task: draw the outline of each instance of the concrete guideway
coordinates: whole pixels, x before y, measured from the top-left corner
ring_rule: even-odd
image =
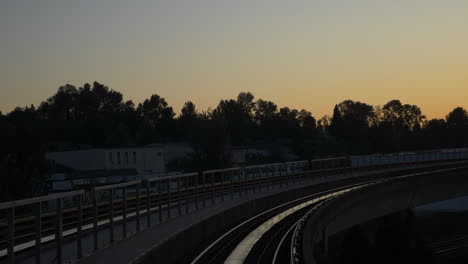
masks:
[[[94,203],[86,206],[91,218],[85,218],[81,198],[78,207],[78,228],[72,226],[62,214],[63,201],[58,197],[83,197],[84,191],[79,191],[18,201],[0,204],[0,210],[8,209],[8,248],[2,247],[6,242],[0,237],[0,262],[7,256],[11,263],[15,260],[20,263],[61,262],[75,262],[77,251],[79,260],[95,251],[103,251],[110,247],[116,247],[122,241],[132,238],[140,233],[145,233],[154,229],[163,228],[165,222],[172,222],[178,219],[191,223],[190,217],[185,217],[207,209],[221,208],[217,213],[221,213],[223,209],[228,211],[246,202],[251,203],[270,196],[270,199],[261,205],[267,208],[275,204],[274,199],[291,199],[289,194],[283,197],[284,193],[297,189],[307,192],[313,190],[301,190],[318,185],[346,180],[353,181],[357,178],[378,174],[387,177],[406,169],[422,169],[443,164],[444,162],[433,162],[437,157],[446,160],[463,158],[466,153],[459,151],[445,152],[437,151],[418,154],[411,153],[407,155],[380,155],[271,164],[209,171],[201,173],[151,179],[147,183],[154,183],[153,187],[141,181],[137,181],[107,186],[97,187],[90,193]],[[27,219],[37,228],[30,241],[15,235],[17,223],[14,214],[14,206],[38,203],[55,200],[59,201],[56,213],[58,218],[55,224],[55,232],[38,229],[37,220],[43,218],[40,210]],[[100,203],[94,198],[98,192],[110,192],[112,197],[118,190],[124,190],[120,198],[108,200]],[[234,219],[240,219],[249,215],[242,212]],[[102,211],[102,205],[111,207],[110,211]],[[205,219],[216,215],[211,212],[204,215]],[[349,161],[359,161],[357,165],[349,166]],[[259,208],[249,208],[252,212]],[[70,217],[71,210],[66,208]],[[181,223],[181,230],[186,230]],[[291,197],[299,197],[297,193]],[[203,238],[206,234],[200,234]],[[28,249],[34,250],[28,253]]]
[[[302,235],[301,227],[305,219],[322,203],[326,202],[327,200],[361,188],[372,186],[374,184],[393,180],[391,179],[383,179],[381,180],[372,180],[333,189],[317,193],[283,204],[259,214],[231,229],[211,244],[194,259],[190,264],[215,263],[235,264],[248,263],[294,263],[297,259],[297,250],[296,245],[299,235]],[[235,240],[243,228],[247,229],[251,233],[246,234],[241,241],[236,242],[228,256],[224,257],[220,256],[218,248],[226,247],[226,241],[230,242]],[[284,208],[265,221],[260,221],[260,223],[252,228],[247,225],[264,214],[279,208]],[[302,210],[304,211],[298,221],[283,221],[287,218]],[[272,239],[279,234],[282,235],[281,239]],[[285,226],[273,231],[277,225]],[[266,233],[273,233],[275,234],[267,236]],[[208,256],[212,253],[213,257]],[[295,203],[301,201],[298,205]],[[230,240],[226,238],[231,236]],[[270,254],[273,256],[264,256]]]
[[[468,163],[461,162],[450,168],[444,168],[397,177],[387,182],[382,182],[339,195],[334,199],[324,202],[307,220],[303,232],[305,234],[299,242],[298,248],[305,264],[316,264],[328,257],[328,237],[355,225],[392,213],[438,201],[445,200],[468,195]]]
[[[260,240],[265,233],[271,229],[274,225],[278,224],[287,217],[300,210],[339,194],[346,192],[358,187],[347,188],[334,192],[321,195],[319,194],[313,195],[315,198],[310,197],[310,200],[299,204],[285,210],[269,219],[247,235],[236,247],[227,258],[224,263],[229,264],[237,264],[244,263],[245,260],[258,240]],[[196,264],[195,260],[192,264]]]
[[[198,247],[206,241],[216,237],[220,230],[224,230],[235,223],[238,223],[256,213],[267,210],[283,202],[289,201],[317,191],[321,187],[327,190],[330,186],[324,186],[332,183],[337,186],[341,184],[349,184],[358,180],[368,178],[390,177],[394,174],[434,167],[435,165],[424,164],[426,165],[415,165],[403,168],[391,168],[375,171],[359,172],[330,175],[317,178],[299,180],[292,184],[271,189],[256,193],[249,192],[248,195],[216,204],[209,208],[202,209],[161,224],[157,227],[138,233],[131,237],[121,241],[112,246],[99,251],[79,262],[84,263],[99,263],[105,261],[110,261],[114,263],[128,263],[132,262],[141,263],[173,263],[177,259],[191,254],[193,248]],[[454,163],[447,163],[447,167]]]

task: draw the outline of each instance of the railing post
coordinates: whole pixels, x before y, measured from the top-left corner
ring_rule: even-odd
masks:
[[[231,199],[235,198],[234,197],[234,173],[231,169],[230,173],[231,179],[230,178],[231,186]]]
[[[179,175],[177,178],[177,184],[178,188],[177,191],[178,195],[177,193],[178,207],[178,214],[180,217],[181,213],[181,185],[180,187],[181,183],[181,178]]]
[[[207,207],[206,206],[206,182],[205,173],[203,172],[201,172],[202,179],[203,185],[203,189],[202,200],[203,208]]]
[[[126,238],[127,236],[127,188],[125,187],[122,188],[122,193],[123,197],[122,198],[123,208],[122,212],[123,216],[123,237]]]
[[[199,199],[198,197],[200,192],[199,187],[199,175],[201,174],[197,173],[195,176],[195,186],[194,190],[195,200],[196,210],[200,209],[199,208]]]
[[[238,188],[237,188],[239,195],[239,197],[242,197],[242,192],[243,182],[241,178],[242,171],[239,169],[238,171],[237,169],[238,175]]]
[[[93,187],[91,195],[92,196],[93,212],[93,247],[94,251],[97,251],[98,249],[98,213],[97,196],[97,192]]]
[[[62,254],[63,240],[62,211],[62,199],[60,198],[56,200],[56,224],[55,229],[56,249],[57,254],[56,256],[57,264],[61,264],[62,262]]]
[[[251,185],[252,180],[251,182],[251,176],[249,172],[249,169],[246,169],[244,166],[243,170],[245,181],[245,192],[247,196],[249,194],[249,190],[252,184]]]
[[[170,187],[171,183],[171,180],[169,179],[170,180],[166,180],[167,184],[167,209],[168,219],[171,219],[171,185]]]
[[[15,209],[16,208],[12,207],[7,210],[8,225],[8,246],[7,251],[9,262],[11,264],[15,263],[15,255],[14,251],[15,241],[14,242],[15,236],[15,226],[14,228],[15,220]]]
[[[282,164],[283,165],[281,162],[278,166],[279,178],[279,187],[280,189],[283,185],[284,180],[285,181],[283,178],[283,175],[282,168],[283,170],[282,166],[283,168]]]
[[[150,181],[145,181],[146,193],[146,197],[147,201],[146,205],[147,209],[147,226],[150,227],[151,225],[151,200],[150,183],[151,185]]]
[[[215,186],[216,180],[216,175],[217,174],[213,173],[211,175],[211,180],[210,184],[211,182],[212,194],[211,196],[212,200],[212,205],[216,204],[215,203],[215,198],[216,190],[217,186]]]
[[[283,182],[281,170],[281,165],[277,165],[279,164],[275,165],[276,171],[277,176],[279,180],[279,185],[277,185],[279,189],[282,186]]]
[[[260,192],[264,191],[263,190],[263,187],[267,187],[268,185],[268,184],[265,180],[264,174],[265,168],[263,165],[259,170],[260,170],[259,176],[260,186]],[[268,171],[267,174],[266,176],[268,176]]]
[[[295,180],[298,178],[296,174],[295,173],[296,169],[295,171],[296,164],[294,163],[293,162],[292,171],[292,179]]]
[[[159,218],[159,223],[162,223],[163,219],[162,204],[162,180],[159,180],[158,183],[158,196]]]
[[[256,193],[257,191],[257,186],[256,171],[257,168],[255,167],[253,167],[251,171],[252,171],[252,179],[253,189],[253,193]]]
[[[185,191],[185,213],[188,214],[189,212],[189,190],[190,176],[186,176]]]
[[[41,218],[42,212],[42,203],[38,202],[36,206],[35,223],[35,230],[36,256],[36,263],[39,264],[41,263],[41,256],[42,244],[41,240],[42,234],[42,216]]]
[[[239,197],[242,197],[243,188],[244,186],[243,187],[244,182],[242,178],[242,173],[241,169],[236,169],[237,173],[237,186],[236,190],[237,190]]]
[[[109,217],[110,225],[110,231],[109,229],[110,241],[112,243],[114,243],[114,205],[114,190],[112,187],[110,190],[110,201],[109,199],[110,207]]]
[[[82,214],[83,208],[83,196],[81,193],[78,197],[78,210],[77,237],[77,255],[78,259],[81,259],[83,257],[82,242],[82,226],[83,212]]]
[[[280,163],[279,165],[280,179],[282,179],[281,182],[282,182],[281,187],[283,184],[287,186],[288,185],[287,180],[288,182],[288,177],[286,169],[286,164],[284,163]]]
[[[249,180],[248,184],[248,188],[246,189],[252,189],[252,193],[253,191],[254,186],[255,188],[254,178],[253,169],[247,169],[248,172],[247,173]]]
[[[273,165],[270,166],[271,170],[271,183],[269,187],[270,187],[272,188],[270,189],[274,189],[275,184],[274,179],[276,175],[275,172],[275,166]],[[267,188],[269,189],[271,188]]]
[[[136,230],[139,231],[141,230],[140,215],[140,184],[139,182],[136,186]]]
[[[273,182],[272,180],[274,176],[274,169],[272,165],[271,165],[267,167],[269,168],[268,169],[266,175],[267,180],[266,185],[266,189],[269,190],[272,188],[273,188]]]
[[[225,199],[224,194],[225,190],[224,191],[225,182],[224,184],[225,178],[225,173],[223,170],[221,173],[221,198],[224,203]]]

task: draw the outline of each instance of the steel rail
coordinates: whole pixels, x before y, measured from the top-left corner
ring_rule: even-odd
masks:
[[[321,195],[328,195],[329,193],[336,192],[346,189],[352,188],[382,180],[372,180],[370,181],[366,181],[361,183],[348,185],[346,186],[335,188],[325,191],[323,191],[303,197],[284,203],[262,212],[258,214],[239,224],[233,228],[224,233],[223,235],[218,238],[208,246],[191,261],[191,264],[196,264],[212,249],[219,243],[224,239],[233,234],[247,224],[269,213],[299,202],[304,200],[313,199],[312,197],[321,197]]]

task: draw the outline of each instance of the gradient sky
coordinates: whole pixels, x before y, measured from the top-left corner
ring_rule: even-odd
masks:
[[[442,117],[457,106],[468,108],[468,0],[289,0],[72,0],[0,0],[0,111],[7,112],[18,106],[40,103],[55,92],[59,86],[68,83],[78,86],[95,80],[123,93],[126,98],[138,103],[155,93],[160,94],[178,112],[185,101],[193,100],[199,109],[215,107],[221,99],[234,98],[240,91],[251,91],[256,97],[273,101],[279,105],[307,109],[316,117],[331,113],[334,105],[342,100],[353,99],[379,106],[396,97],[406,103],[417,104],[428,117]]]

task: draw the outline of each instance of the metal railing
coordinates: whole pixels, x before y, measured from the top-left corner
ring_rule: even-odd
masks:
[[[80,259],[87,254],[131,235],[131,230],[135,233],[175,217],[231,199],[273,188],[289,185],[298,179],[347,170],[358,170],[429,162],[468,159],[468,149],[447,149],[442,150],[371,155],[309,160],[212,170],[202,172],[154,178],[96,187],[88,190],[82,190],[4,203],[0,204],[0,261],[14,263],[16,258],[22,256],[28,251],[29,256],[35,255],[35,263],[41,263],[44,245],[55,248],[54,262],[63,263],[63,249],[65,237],[68,243],[76,243],[76,259]],[[92,246],[89,252],[84,252],[84,239],[86,235]]]

